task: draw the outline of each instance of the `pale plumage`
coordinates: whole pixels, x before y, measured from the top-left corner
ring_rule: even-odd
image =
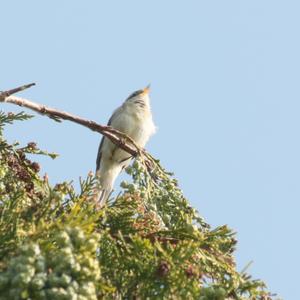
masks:
[[[108,123],[108,125],[126,134],[134,140],[136,144],[143,148],[152,134],[155,132],[155,127],[152,118],[149,95],[149,87],[144,88],[146,89],[139,90],[130,95],[122,105],[115,110]],[[120,172],[129,165],[131,157],[129,153],[121,149],[107,138],[103,136],[99,147],[96,165],[96,174],[99,179],[101,189],[97,196],[100,205],[103,205],[111,192],[115,181]]]

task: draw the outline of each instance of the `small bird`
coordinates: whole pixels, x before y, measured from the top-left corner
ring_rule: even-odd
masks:
[[[151,135],[155,133],[155,126],[152,119],[149,94],[150,90],[150,85],[145,88],[136,91],[129,96],[121,106],[114,111],[108,122],[108,125],[124,133],[134,140],[137,145],[143,148],[146,144]],[[98,177],[100,184],[100,190],[97,194],[98,204],[101,208],[111,193],[115,181],[120,172],[129,165],[132,157],[130,154],[123,150],[113,143],[108,138],[103,137],[99,146],[96,164],[96,176]]]

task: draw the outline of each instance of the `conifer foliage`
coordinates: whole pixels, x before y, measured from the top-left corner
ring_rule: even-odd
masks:
[[[153,159],[153,172],[145,171],[144,160],[138,159],[126,170],[132,177],[132,183],[121,183],[122,192],[114,199],[110,200],[106,206],[99,210],[91,200],[93,191],[98,184],[92,174],[80,182],[81,190],[77,193],[71,184],[66,182],[50,186],[47,177],[40,176],[38,164],[28,159],[28,154],[55,156],[39,149],[33,141],[26,146],[15,144],[9,145],[3,135],[3,127],[15,121],[25,121],[31,117],[23,113],[15,114],[0,113],[0,291],[0,300],[9,299],[57,299],[85,300],[108,299],[189,299],[212,300],[238,299],[267,300],[272,298],[262,281],[254,280],[246,273],[237,271],[233,255],[236,243],[234,234],[226,225],[212,229],[189,204],[178,187],[175,179],[160,166],[159,162]]]

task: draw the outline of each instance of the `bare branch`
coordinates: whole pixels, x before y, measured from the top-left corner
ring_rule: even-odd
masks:
[[[0,93],[0,102],[11,103],[19,106],[28,108],[36,112],[49,117],[57,121],[66,120],[71,121],[86,127],[92,130],[100,133],[111,140],[115,144],[130,154],[135,157],[144,151],[138,147],[132,139],[125,134],[109,126],[104,126],[97,123],[91,120],[88,120],[75,115],[42,105],[23,98],[17,97],[11,95],[28,88],[36,84],[33,83],[31,84],[25,85],[17,88],[6,91]]]

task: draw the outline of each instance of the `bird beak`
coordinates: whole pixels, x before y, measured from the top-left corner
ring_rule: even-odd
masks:
[[[150,90],[150,84],[144,88],[143,91],[144,94],[149,94]]]

